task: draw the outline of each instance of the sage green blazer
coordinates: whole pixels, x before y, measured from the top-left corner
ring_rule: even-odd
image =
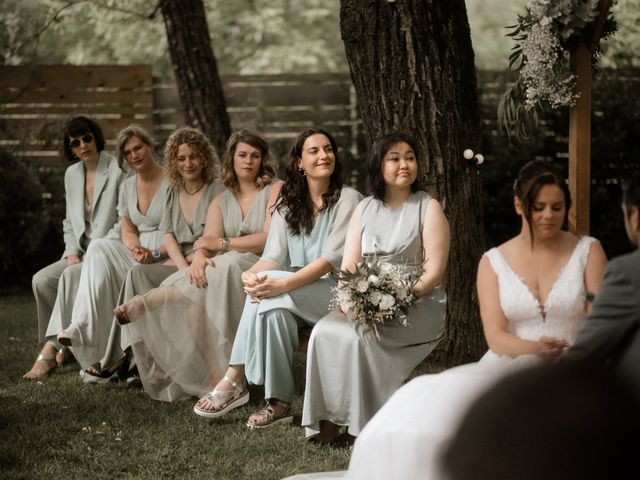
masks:
[[[120,185],[127,175],[119,168],[115,157],[103,150],[99,153],[94,189],[91,222],[91,238],[95,239],[103,237],[113,229],[119,230],[119,220],[117,212],[117,207]],[[64,179],[66,203],[66,216],[63,222],[63,228],[65,248],[62,258],[72,255],[82,257],[85,252],[81,240],[85,230],[84,206],[85,198],[84,190],[85,180],[85,173],[84,164],[80,161],[67,168]]]

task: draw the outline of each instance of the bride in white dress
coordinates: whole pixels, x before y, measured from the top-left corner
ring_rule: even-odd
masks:
[[[570,196],[563,178],[545,162],[535,161],[527,164],[520,171],[515,186],[515,210],[523,218],[520,234],[486,253],[480,261],[477,279],[477,288],[484,331],[490,350],[476,363],[459,366],[438,374],[420,376],[399,389],[365,427],[355,444],[348,471],[343,473],[344,478],[389,479],[445,479],[441,471],[439,458],[444,447],[456,431],[458,424],[473,401],[498,380],[513,371],[534,364],[559,358],[574,340],[586,311],[587,293],[595,293],[599,287],[606,260],[602,247],[594,238],[586,236],[581,238],[562,230],[570,203]]]

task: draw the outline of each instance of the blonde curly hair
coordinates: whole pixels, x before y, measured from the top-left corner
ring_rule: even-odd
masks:
[[[238,143],[245,143],[258,150],[261,154],[261,162],[260,169],[256,177],[255,185],[260,189],[269,184],[274,180],[276,174],[274,165],[269,153],[269,146],[266,140],[257,133],[249,130],[244,129],[233,133],[228,139],[222,161],[222,180],[224,185],[234,193],[238,193],[239,186],[236,174],[233,165],[233,160]]]
[[[203,164],[202,176],[205,183],[209,184],[219,177],[219,160],[211,143],[207,138],[200,130],[190,127],[184,127],[177,130],[171,134],[166,143],[164,153],[164,166],[166,170],[168,178],[174,187],[182,186],[183,180],[177,168],[177,162],[178,150],[180,145],[187,144],[199,158]]]

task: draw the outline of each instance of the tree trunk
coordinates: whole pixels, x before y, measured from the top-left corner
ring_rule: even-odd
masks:
[[[186,123],[201,130],[211,141],[220,155],[223,151],[227,140],[231,132],[230,122],[226,109],[226,104],[208,29],[203,0],[163,0],[160,5],[165,25],[172,64]]]
[[[476,359],[486,349],[478,313],[475,284],[476,268],[483,246],[480,180],[475,164],[463,158],[462,151],[468,147],[479,152],[481,139],[474,58],[464,0],[341,0],[341,32],[361,113],[369,141],[385,133],[399,129],[412,131],[419,145],[424,178],[429,191],[442,202],[451,226],[451,252],[445,282],[448,297],[446,334],[436,352],[435,360],[449,366]]]

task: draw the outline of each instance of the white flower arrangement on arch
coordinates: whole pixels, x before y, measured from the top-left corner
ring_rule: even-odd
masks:
[[[576,78],[570,67],[570,48],[572,44],[597,17],[599,13],[599,0],[528,0],[524,15],[519,15],[517,24],[506,27],[512,30],[507,36],[513,38],[516,43],[509,58],[509,68],[519,72],[518,80],[505,91],[498,105],[498,124],[501,131],[520,140],[526,139],[529,128],[538,122],[538,113],[548,107],[555,109],[574,105],[577,98],[576,88]],[[609,19],[603,37],[611,34],[615,29],[613,21]]]

